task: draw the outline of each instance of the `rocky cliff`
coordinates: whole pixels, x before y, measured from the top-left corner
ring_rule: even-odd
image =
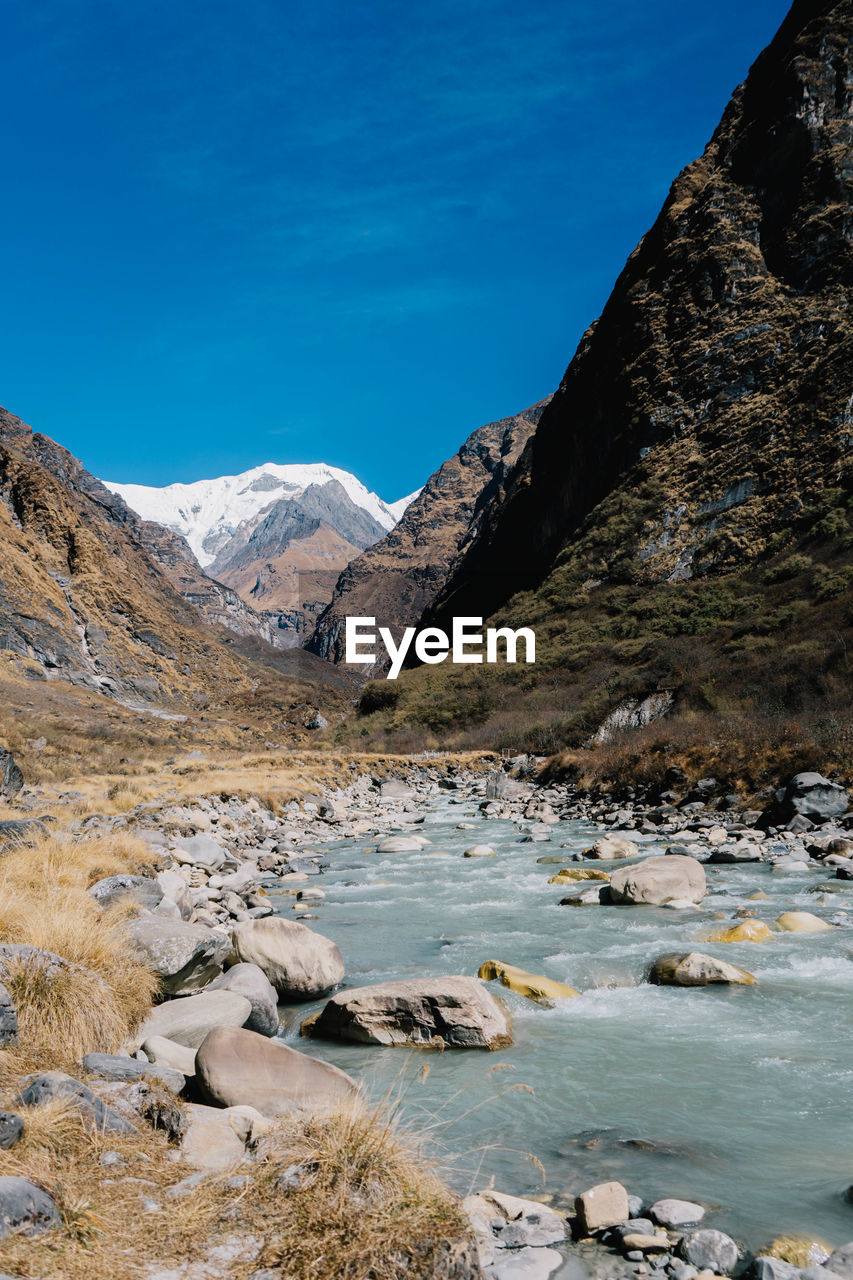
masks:
[[[339,481],[333,480],[309,485],[296,497],[279,499],[252,519],[241,524],[210,566],[210,574],[236,590],[268,623],[274,642],[284,647],[296,647],[312,633],[317,617],[328,604],[341,571],[365,548],[380,540],[387,530],[369,512],[355,504]]]
[[[305,698],[305,685],[288,684],[275,663],[263,664],[263,623],[232,591],[204,577],[183,539],[157,526],[145,525],[121,500],[93,478],[69,452],[4,410],[0,412],[0,648],[18,655],[31,679],[56,679],[127,702],[246,706],[260,684],[281,709],[290,696]],[[236,638],[210,622],[221,621],[253,642],[252,657],[236,658],[232,648]],[[322,688],[320,663],[309,673],[298,673]]]
[[[434,473],[393,530],[349,564],[338,580],[329,606],[320,616],[308,647],[320,656],[340,663],[344,657],[344,626],[346,616],[376,616],[378,625],[389,626],[397,637],[404,626],[412,624],[437,597],[457,560],[464,554],[490,507],[502,499],[503,487],[548,403],[547,399],[518,414],[477,428],[454,455]]]
[[[539,658],[533,672],[503,672],[499,700],[486,672],[423,672],[396,712],[400,722],[428,701],[435,726],[455,728],[504,715],[513,680],[519,691],[512,717],[550,725],[543,746],[585,737],[626,697],[672,691],[674,704],[798,710],[825,707],[850,681],[843,678],[850,626],[851,356],[853,125],[853,3],[796,1],[780,30],[736,91],[703,155],[678,176],[656,222],[629,259],[599,320],[589,329],[506,484],[503,499],[491,504],[424,621],[446,622],[452,614],[492,615],[540,628]]]

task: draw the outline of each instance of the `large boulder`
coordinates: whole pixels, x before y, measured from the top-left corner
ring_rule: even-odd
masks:
[[[219,1027],[210,1032],[196,1053],[196,1081],[201,1097],[218,1106],[249,1105],[268,1117],[302,1112],[307,1113],[337,1111],[352,1105],[359,1095],[355,1081],[337,1068],[249,1030]]]
[[[135,1049],[152,1037],[160,1037],[194,1049],[198,1047],[212,1028],[222,1026],[242,1027],[252,1015],[252,1006],[249,1000],[238,992],[227,991],[206,991],[193,996],[167,1001],[154,1008],[137,1030],[130,1046]]]
[[[248,1000],[252,1007],[251,1015],[245,1023],[246,1028],[267,1036],[274,1036],[279,1030],[277,993],[264,972],[255,964],[239,962],[209,984],[207,991],[225,990],[235,992]]]
[[[781,914],[775,923],[785,932],[824,932],[833,930],[833,926],[812,913],[803,911],[789,911]]]
[[[479,967],[478,977],[486,981],[498,979],[508,988],[536,1002],[550,1006],[555,1000],[572,998],[580,994],[575,988],[544,976],[530,973],[513,965],[498,961],[489,960]]]
[[[585,856],[605,860],[618,860],[636,857],[639,852],[638,844],[625,837],[617,834],[610,834],[597,839],[592,846],[585,851]]]
[[[642,862],[614,872],[611,877],[610,888],[612,901],[616,903],[663,905],[670,902],[682,902],[700,903],[706,892],[706,879],[703,866],[693,858],[681,855],[651,856]]]
[[[487,799],[496,799],[511,800],[527,798],[530,794],[530,787],[512,778],[502,771],[493,771],[487,778],[485,789],[485,795]]]
[[[23,787],[24,781],[22,772],[9,751],[0,746],[0,798],[7,800],[13,799]]]
[[[740,968],[702,953],[691,952],[687,953],[666,953],[653,962],[649,980],[654,983],[665,985],[700,986],[718,983],[750,985],[755,983],[754,976]]]
[[[497,1049],[512,1043],[509,1021],[504,1011],[477,979],[459,976],[390,982],[343,991],[330,999],[322,1011],[301,1025],[304,1035],[382,1045],[412,1044],[451,1049]]]
[[[174,996],[184,996],[200,990],[219,974],[231,948],[227,933],[179,920],[150,916],[145,916],[128,921],[125,928],[131,947],[141,961],[157,972],[162,992]]]
[[[233,931],[231,961],[256,965],[260,968],[282,999],[309,1000],[324,995],[340,983],[345,975],[344,961],[337,945],[303,925],[274,916],[240,922]]]
[[[107,1104],[83,1083],[60,1071],[49,1071],[21,1079],[17,1101],[26,1106],[37,1107],[59,1099],[73,1107],[98,1130],[122,1133],[135,1132],[135,1126]]]
[[[767,924],[758,919],[745,919],[736,924],[723,926],[709,933],[706,938],[707,941],[730,943],[748,942],[753,943],[759,943],[770,940],[773,935]]]
[[[429,843],[424,837],[416,836],[392,836],[384,839],[377,845],[377,852],[382,854],[389,853],[416,852],[420,851]]]
[[[60,1214],[52,1197],[41,1187],[24,1177],[0,1176],[0,1240],[15,1234],[31,1236],[60,1225]]]
[[[777,791],[773,801],[761,815],[757,824],[761,828],[785,826],[796,817],[802,817],[813,823],[821,824],[839,816],[848,810],[849,796],[845,788],[815,772],[804,772],[795,775],[785,787]]]
[[[117,874],[100,880],[89,888],[88,892],[102,907],[107,908],[124,899],[128,899],[149,910],[156,908],[164,898],[164,891],[156,879],[127,874]]]

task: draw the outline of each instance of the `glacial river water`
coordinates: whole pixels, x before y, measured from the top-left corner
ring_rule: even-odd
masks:
[[[501,959],[580,988],[581,996],[546,1010],[493,983],[489,988],[512,1009],[515,1045],[501,1052],[429,1052],[299,1040],[299,1022],[321,1004],[291,1009],[285,1039],[363,1079],[373,1097],[399,1096],[405,1117],[429,1129],[451,1182],[462,1193],[487,1184],[532,1198],[549,1191],[559,1202],[598,1181],[616,1178],[647,1201],[671,1195],[715,1206],[706,1220],[756,1250],[781,1232],[804,1231],[837,1246],[853,1238],[853,1207],[842,1194],[853,1179],[853,929],[821,934],[777,934],[765,944],[711,944],[700,938],[718,913],[729,915],[759,888],[771,899],[748,904],[769,921],[789,907],[829,915],[853,899],[853,886],[824,903],[807,890],[827,878],[819,873],[781,874],[762,864],[706,867],[710,892],[701,909],[682,911],[644,907],[559,907],[567,888],[546,883],[559,868],[536,859],[587,846],[601,831],[576,821],[559,823],[549,843],[522,843],[512,822],[480,819],[474,802],[459,805],[440,795],[415,831],[432,841],[425,851],[380,856],[366,840],[346,840],[322,848],[330,870],[310,882],[328,893],[310,926],[338,942],[347,963],[347,986],[443,974],[475,974],[485,959]],[[660,988],[642,982],[648,964],[663,951],[701,949],[752,971],[755,987]],[[496,858],[464,859],[461,852],[477,842],[495,847]],[[280,910],[292,918],[291,899],[280,899]],[[456,831],[459,821],[476,822],[476,830]],[[649,836],[638,841],[662,853]],[[545,1184],[531,1156],[545,1167]]]

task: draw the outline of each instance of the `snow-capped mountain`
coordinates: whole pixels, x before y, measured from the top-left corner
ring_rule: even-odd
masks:
[[[276,644],[287,648],[302,643],[312,631],[317,617],[329,602],[338,577],[355,556],[379,540],[395,526],[417,493],[387,504],[350,473],[323,463],[283,465],[267,463],[241,474],[188,483],[177,483],[161,488],[105,481],[105,485],[146,521],[181,534],[209,576],[230,588],[259,614]]]
[[[308,487],[338,481],[354,505],[368,513],[384,531],[390,530],[399,520],[416,493],[389,504],[367,489],[353,474],[324,463],[304,464],[284,464],[266,463],[238,475],[159,487],[104,481],[107,488],[121,496],[127,504],[143,518],[163,525],[184,536],[203,568],[210,566],[225,548],[239,527],[280,499],[298,500]]]

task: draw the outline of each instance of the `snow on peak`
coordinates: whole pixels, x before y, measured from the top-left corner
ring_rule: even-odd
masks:
[[[352,474],[324,463],[300,464],[266,463],[238,475],[158,487],[103,481],[106,487],[117,494],[143,519],[161,524],[184,536],[202,567],[209,566],[243,521],[252,519],[272,503],[284,498],[298,499],[309,485],[338,481],[354,504],[368,512],[383,529],[391,530],[417,493],[389,505],[370,491]]]

